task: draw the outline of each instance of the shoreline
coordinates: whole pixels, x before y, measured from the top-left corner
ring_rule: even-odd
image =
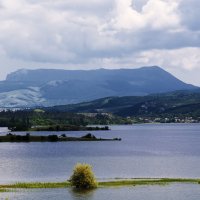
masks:
[[[120,187],[133,186],[152,185],[165,185],[175,183],[185,183],[196,184],[200,184],[200,178],[152,178],[136,178],[132,179],[119,179],[111,181],[102,181],[98,182],[98,187],[96,188],[113,187]],[[20,182],[12,184],[0,184],[0,192],[7,191],[7,189],[48,189],[63,188],[67,188],[71,187],[70,183],[71,182],[68,181],[64,182]]]

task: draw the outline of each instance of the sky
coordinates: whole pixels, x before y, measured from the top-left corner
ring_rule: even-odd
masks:
[[[4,80],[7,74],[22,68],[27,69],[49,68],[60,69],[89,69],[106,68],[110,69],[121,68],[137,68],[143,66],[149,66],[156,65],[161,67],[185,82],[200,85],[200,11],[200,0],[55,0],[0,0],[0,79]]]

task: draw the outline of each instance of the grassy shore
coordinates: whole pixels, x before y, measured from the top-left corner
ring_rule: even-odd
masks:
[[[129,186],[148,185],[163,185],[173,183],[187,183],[198,184],[200,183],[200,179],[192,179],[172,178],[163,178],[159,179],[153,178],[151,179],[123,179],[103,182],[99,182],[98,185],[98,187],[118,187]],[[38,189],[57,188],[65,188],[70,187],[70,183],[68,181],[66,182],[43,182],[23,183],[19,183],[3,185],[0,185],[0,192],[3,192],[7,190],[5,189],[34,189],[38,188]]]

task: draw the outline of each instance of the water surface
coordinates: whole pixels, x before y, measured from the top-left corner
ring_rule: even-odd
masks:
[[[96,176],[100,179],[106,179],[119,177],[124,178],[147,177],[171,177],[194,178],[200,177],[200,124],[146,124],[144,125],[112,126],[110,131],[91,132],[99,137],[106,138],[121,137],[122,141],[77,142],[43,143],[0,143],[0,183],[9,183],[23,181],[64,181],[69,178],[73,167],[77,162],[84,162],[93,165]],[[66,135],[75,135],[79,136],[88,133],[80,131],[81,132],[65,132]],[[44,134],[56,134],[51,132],[45,132]],[[33,134],[42,134],[40,133],[30,133]],[[0,133],[5,135],[5,132]]]
[[[44,189],[24,190],[20,190],[14,193],[1,193],[0,200],[5,200],[6,196],[11,200],[44,200],[48,199],[55,200],[105,200],[103,199],[110,200],[120,200],[124,199],[129,200],[183,200],[195,200],[199,199],[200,195],[200,185],[196,184],[172,184],[165,186],[144,186],[130,187],[108,188],[103,188],[92,191],[85,193],[78,193],[68,188],[66,189]]]

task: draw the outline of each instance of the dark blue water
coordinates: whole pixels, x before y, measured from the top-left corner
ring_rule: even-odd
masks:
[[[96,175],[99,179],[106,179],[119,177],[122,178],[147,177],[184,177],[193,178],[200,177],[200,124],[148,124],[144,125],[122,126],[112,126],[110,131],[105,131],[93,132],[96,136],[106,138],[121,137],[123,141],[87,142],[73,142],[51,143],[0,143],[0,183],[6,183],[22,181],[63,181],[68,179],[72,171],[73,166],[78,162],[90,163],[93,167]],[[88,132],[66,132],[67,135],[76,135],[78,136],[86,134]],[[47,135],[55,133],[46,132]]]

